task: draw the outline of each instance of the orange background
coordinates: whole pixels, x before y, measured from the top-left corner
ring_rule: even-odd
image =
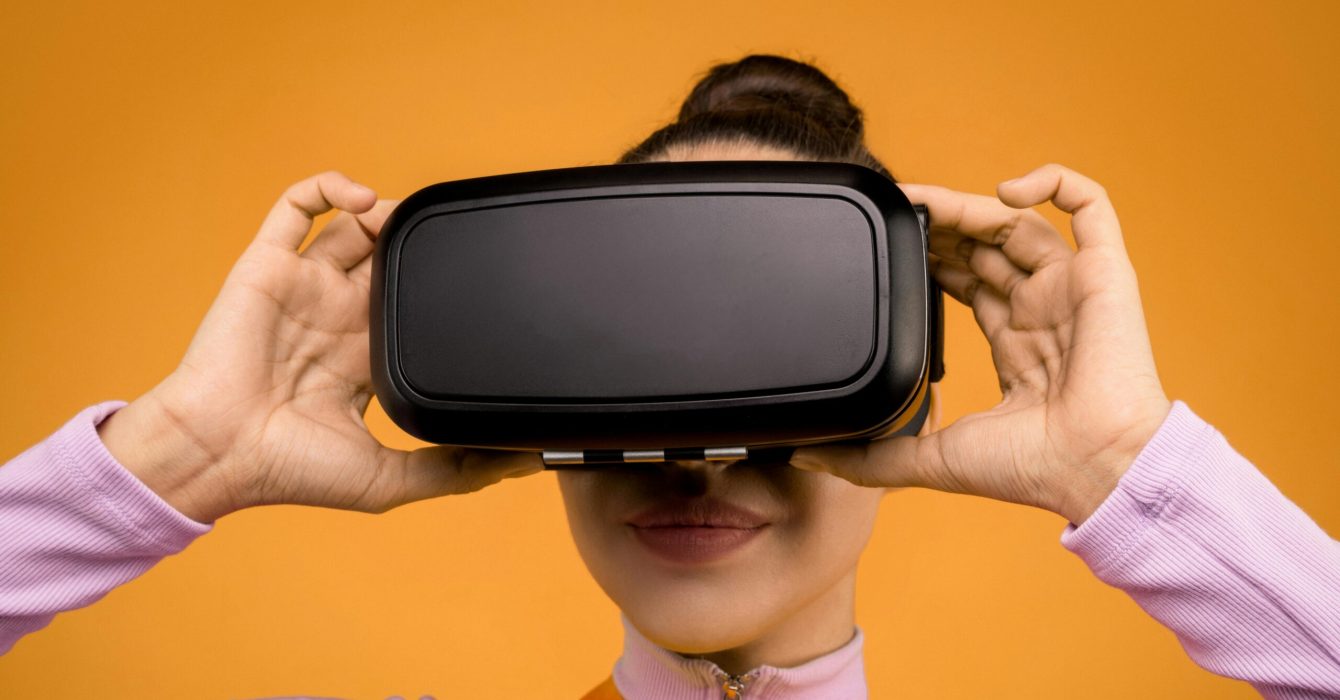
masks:
[[[0,191],[5,250],[0,259],[0,381],[11,397],[0,410],[0,458],[9,459],[97,400],[133,399],[174,369],[210,302],[271,204],[291,181],[334,167],[394,198],[437,180],[607,162],[671,117],[695,78],[711,64],[758,50],[817,60],[866,108],[871,146],[901,179],[982,192],[1049,160],[1067,164],[1103,182],[1115,201],[1140,278],[1159,368],[1170,396],[1187,401],[1331,534],[1340,534],[1338,314],[1336,295],[1340,55],[1336,3],[1069,2],[981,3],[796,2],[490,3],[85,3],[25,3],[7,7],[0,44]],[[569,539],[552,473],[461,497],[414,504],[377,516],[278,505],[224,517],[212,532],[90,608],[63,614],[0,660],[0,697],[223,698],[305,693],[379,699],[391,696],[573,698],[607,676],[621,644],[616,610],[587,575]],[[1103,585],[1057,541],[1065,521],[1045,511],[913,489],[889,497],[859,575],[858,617],[868,636],[867,670],[874,697],[1255,698],[1249,686],[1198,669],[1170,634],[1119,591]],[[961,307],[949,310],[947,418],[992,405],[998,395],[985,343]],[[377,437],[401,448],[421,444],[395,428],[374,402],[367,419]]]

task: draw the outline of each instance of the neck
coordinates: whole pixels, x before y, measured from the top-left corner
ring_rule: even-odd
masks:
[[[743,645],[710,653],[683,655],[689,658],[701,658],[711,661],[728,673],[736,675],[764,665],[782,668],[796,666],[829,653],[852,640],[855,626],[854,600],[855,594],[855,570],[853,569],[835,585],[762,636]]]

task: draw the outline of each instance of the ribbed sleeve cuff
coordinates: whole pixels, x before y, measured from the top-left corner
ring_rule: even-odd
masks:
[[[1061,535],[1061,544],[1084,560],[1095,573],[1117,564],[1136,546],[1152,524],[1158,520],[1165,509],[1183,491],[1186,472],[1210,443],[1216,432],[1214,428],[1194,414],[1184,402],[1175,401],[1164,422],[1119,481],[1115,489],[1081,525],[1067,524]]]
[[[58,458],[73,487],[67,497],[80,500],[90,511],[106,515],[105,520],[116,523],[125,535],[164,553],[174,553],[186,547],[190,542],[212,529],[212,523],[200,523],[179,512],[119,463],[107,449],[95,427],[117,410],[127,405],[126,401],[110,400],[90,406],[80,411],[53,435],[50,443],[53,454]]]

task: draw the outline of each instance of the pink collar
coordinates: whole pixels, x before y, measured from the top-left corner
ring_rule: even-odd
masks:
[[[716,700],[734,697],[723,688],[731,678],[714,663],[705,659],[688,658],[657,646],[636,630],[626,617],[621,615],[625,633],[623,651],[613,670],[613,680],[621,695],[630,700],[658,700],[662,698]],[[865,699],[867,692],[862,657],[863,633],[857,626],[852,639],[834,651],[795,667],[781,668],[764,665],[743,674],[743,689],[739,697],[745,700],[761,700],[767,698],[828,698]]]

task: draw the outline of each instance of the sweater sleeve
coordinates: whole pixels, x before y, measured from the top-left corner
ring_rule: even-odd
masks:
[[[128,403],[113,399],[84,408],[58,430],[0,467],[0,654],[6,653],[21,636],[45,627],[58,612],[87,606],[105,596],[110,590],[142,574],[161,559],[183,549],[196,538],[212,529],[212,523],[198,523],[176,510],[117,462],[101,440],[95,426]]]
[[[1267,698],[1340,698],[1340,546],[1226,441],[1225,437],[1179,402],[1111,494],[1082,525],[1068,524],[1061,536],[1062,545],[1079,556],[1101,580],[1128,593],[1140,607],[1172,630],[1194,662],[1213,673],[1248,681]]]

